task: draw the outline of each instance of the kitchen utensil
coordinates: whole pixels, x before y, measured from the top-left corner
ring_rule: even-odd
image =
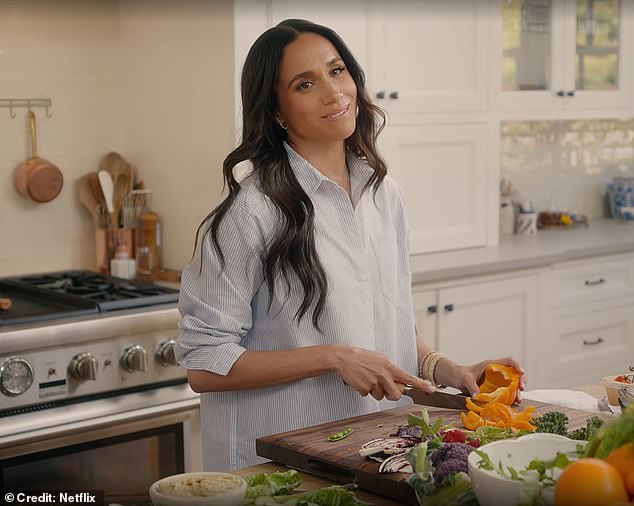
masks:
[[[404,479],[406,475],[399,473],[378,473],[379,463],[359,456],[359,451],[362,445],[373,439],[387,437],[396,432],[399,426],[406,425],[409,413],[421,413],[417,406],[407,405],[391,409],[278,434],[261,437],[256,440],[257,455],[285,465],[343,483],[354,482],[361,488],[383,495],[405,504],[418,505],[413,489]],[[569,430],[585,427],[587,419],[597,413],[537,402],[531,402],[536,408],[536,415],[551,411],[560,411],[567,415],[569,420],[568,425]],[[443,423],[461,427],[460,411],[428,407],[426,409],[433,424],[439,416],[443,418]],[[337,433],[351,427],[354,431],[346,438],[338,442],[331,442],[327,439],[329,435]]]
[[[95,171],[89,173],[89,182],[91,190],[95,199],[101,204],[106,207],[105,201],[99,180],[98,173]]]
[[[128,193],[123,200],[121,211],[121,215],[122,227],[131,229],[137,226],[140,216],[148,207],[151,196],[151,190],[146,189],[144,190],[133,190]]]
[[[79,199],[82,204],[90,214],[96,227],[100,227],[98,213],[99,201],[94,197],[90,182],[90,174],[85,174],[78,179],[77,186]]]
[[[128,180],[128,176],[125,174],[120,174],[114,179],[113,198],[113,210],[117,226],[121,225],[121,209],[124,199],[128,193],[129,189]]]
[[[98,177],[100,185],[104,198],[107,210],[110,215],[111,219],[111,227],[116,229],[118,225],[114,211],[113,202],[113,191],[114,191],[112,178],[108,172],[101,169],[98,173]]]
[[[134,172],[130,164],[118,153],[113,151],[108,153],[101,158],[99,165],[99,170],[105,170],[110,173],[116,186],[118,177],[125,177],[127,182],[127,187],[125,194],[129,193],[134,188]]]
[[[23,162],[16,168],[14,181],[16,189],[21,196],[39,203],[44,203],[52,200],[57,197],[61,191],[63,186],[63,176],[59,168],[47,160],[37,156],[37,135],[35,114],[29,110],[27,114],[30,128],[31,148],[31,158]]]
[[[99,203],[96,210],[97,218],[97,228],[104,229],[111,228],[110,220],[110,216],[108,213],[104,203]]]
[[[416,404],[451,409],[466,410],[466,396],[459,394],[452,394],[439,391],[436,391],[432,393],[427,393],[407,385],[404,386],[403,394],[412,398]]]
[[[624,410],[634,403],[634,388],[630,388],[631,385],[624,385],[619,389],[618,396],[618,400],[620,407]]]

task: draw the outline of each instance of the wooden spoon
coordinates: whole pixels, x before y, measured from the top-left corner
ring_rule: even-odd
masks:
[[[100,202],[95,198],[91,187],[90,180],[91,174],[84,174],[77,182],[77,187],[80,201],[89,213],[91,216],[96,227],[98,227],[98,221],[97,208]]]
[[[99,181],[98,172],[91,172],[88,174],[89,178],[89,182],[92,193],[94,198],[101,204],[105,207],[106,206],[102,190],[101,189],[101,185]]]
[[[105,170],[110,173],[115,184],[118,178],[124,176],[127,178],[128,187],[127,188],[126,194],[132,190],[134,185],[134,171],[130,164],[119,153],[112,151],[103,156],[99,164],[99,170]]]
[[[113,199],[113,191],[114,193],[113,183],[112,179],[109,173],[104,170],[100,170],[98,173],[98,176],[101,188],[104,198],[107,209],[111,217],[111,228],[118,228],[118,223],[115,221],[117,217],[114,212]]]

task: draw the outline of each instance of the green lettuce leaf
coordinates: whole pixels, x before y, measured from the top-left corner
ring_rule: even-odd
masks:
[[[254,504],[254,498],[261,496],[271,496],[287,494],[301,484],[301,476],[297,470],[290,470],[286,472],[262,473],[246,478],[247,484],[247,488],[244,505]]]

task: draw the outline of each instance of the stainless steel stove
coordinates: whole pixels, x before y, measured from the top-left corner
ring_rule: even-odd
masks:
[[[0,311],[0,489],[8,490],[14,483],[21,488],[35,482],[29,477],[38,473],[37,488],[46,489],[46,483],[71,489],[102,490],[112,497],[128,496],[147,492],[148,481],[166,474],[201,468],[199,398],[187,385],[185,370],[176,363],[173,347],[178,334],[177,290],[151,284],[144,284],[86,271],[69,271],[0,279],[0,298],[9,298],[12,303],[9,311]],[[103,455],[109,452],[126,462],[133,462],[138,456],[125,454],[132,452],[153,455],[163,462],[158,468],[155,462],[136,462],[132,469],[125,466],[115,480],[111,475],[115,471],[105,463]],[[61,478],[57,471],[72,469],[77,458],[89,469]],[[145,472],[139,474],[138,466],[145,467]]]

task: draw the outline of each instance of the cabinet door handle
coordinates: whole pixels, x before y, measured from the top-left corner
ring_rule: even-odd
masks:
[[[604,340],[602,337],[598,337],[598,338],[592,341],[584,340],[583,343],[584,345],[588,346],[600,344],[604,342]]]
[[[395,92],[391,92],[389,96],[390,96],[391,99],[398,99],[399,97],[398,91],[393,91]]]
[[[560,97],[565,97],[566,93],[565,90],[560,90],[556,92],[556,95]]]
[[[454,304],[448,304],[444,306],[445,313],[446,312],[452,312],[454,309]]]
[[[607,281],[603,278],[598,278],[600,279],[592,281],[586,280],[585,282],[585,286],[596,286],[604,283]]]
[[[575,91],[574,90],[570,90],[565,94],[570,97],[574,97],[575,93]]]
[[[376,93],[376,98],[379,99],[384,99],[385,97],[385,93],[384,91],[380,91]]]
[[[429,305],[427,309],[428,313],[433,314],[437,313],[437,306],[435,305],[431,305],[430,307]]]

